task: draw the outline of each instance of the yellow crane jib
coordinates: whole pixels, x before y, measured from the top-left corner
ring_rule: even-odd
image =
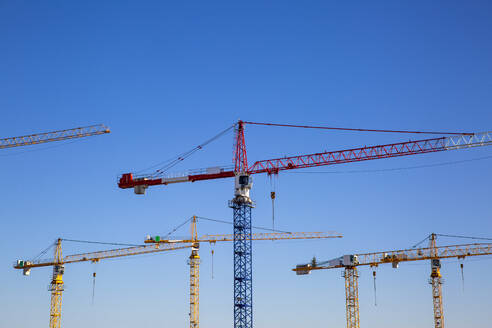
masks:
[[[335,232],[278,232],[276,233],[253,233],[246,236],[247,239],[251,238],[253,240],[279,240],[302,239],[313,239],[336,238],[343,238],[342,234]],[[206,242],[213,243],[221,241],[234,241],[234,234],[221,234],[219,235],[204,235],[195,240],[191,239],[164,239],[159,236],[147,236],[145,243],[162,243],[166,244],[194,242]]]
[[[71,139],[98,135],[110,133],[110,129],[104,125],[100,124],[98,125],[94,125],[70,129],[27,135],[0,139],[0,149],[10,148],[45,143],[55,141],[59,141]]]

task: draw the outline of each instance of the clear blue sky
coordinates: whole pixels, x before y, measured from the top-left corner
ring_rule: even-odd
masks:
[[[397,129],[468,131],[492,130],[492,7],[489,1],[353,1],[346,3],[331,1],[210,2],[114,1],[0,1],[0,135],[6,137],[100,123],[109,124],[113,133],[74,142],[0,151],[2,185],[0,275],[0,327],[48,326],[50,269],[37,269],[27,278],[10,266],[15,259],[34,256],[60,236],[66,238],[141,243],[146,234],[167,232],[193,214],[232,221],[232,211],[226,206],[233,189],[231,180],[216,181],[152,188],[144,198],[116,187],[117,174],[143,169],[193,147],[240,119],[254,121]],[[278,177],[276,219],[278,228],[291,231],[339,231],[346,236],[341,240],[256,243],[254,249],[255,327],[345,326],[344,283],[338,270],[298,277],[289,270],[315,256],[325,260],[349,253],[408,248],[431,232],[491,237],[491,158],[449,165],[394,171],[390,169],[491,157],[492,148],[473,149],[309,170],[335,173],[310,174],[286,173]],[[96,304],[91,306],[91,280],[94,264],[67,265],[61,325],[68,327],[188,327],[188,250],[177,253],[97,263]],[[368,327],[430,327],[433,323],[428,263],[378,268],[378,306],[374,308],[371,271],[362,268],[360,282],[361,324]],[[250,161],[274,157],[405,140],[413,136],[321,132],[248,126],[246,140]],[[462,289],[458,262],[446,261],[443,266],[446,327],[490,327],[483,314],[490,310],[492,287],[484,275],[492,270],[491,259],[465,260],[465,293]],[[232,245],[216,245],[214,262],[215,276],[212,281],[210,247],[202,247],[200,324],[204,327],[232,327]],[[228,134],[176,170],[231,164],[232,137]],[[252,194],[258,205],[253,213],[253,225],[271,226],[270,182],[267,176],[257,176]],[[230,233],[228,226],[203,222],[198,229],[202,233]],[[87,250],[84,246],[67,244],[65,254]],[[464,241],[440,239],[440,244]]]

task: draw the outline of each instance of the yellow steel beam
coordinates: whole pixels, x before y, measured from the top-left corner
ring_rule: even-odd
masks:
[[[343,238],[341,234],[334,232],[284,232],[280,233],[254,233],[245,237],[252,240],[281,240],[304,239],[315,239],[338,238]],[[152,237],[149,239],[145,240],[145,243],[152,243],[150,244],[159,243],[167,244],[180,243],[205,242],[212,243],[226,241],[234,241],[234,234],[218,234],[216,235],[205,235],[197,239],[161,239],[157,237]]]
[[[15,137],[12,137],[0,139],[0,149],[8,148],[31,145],[63,140],[86,137],[91,136],[103,134],[110,133],[110,129],[102,124],[100,125],[95,125],[77,128],[35,134]]]
[[[88,261],[98,261],[104,259],[121,257],[161,252],[187,248],[191,248],[191,244],[157,244],[153,245],[148,245],[116,249],[79,254],[69,255],[61,259],[59,263],[55,260],[23,261],[19,261],[14,264],[14,269],[25,269],[48,266],[53,266],[60,263],[63,264]]]

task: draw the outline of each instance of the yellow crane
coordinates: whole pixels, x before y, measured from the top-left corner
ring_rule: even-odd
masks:
[[[50,328],[59,328],[61,323],[62,292],[64,291],[63,275],[65,271],[65,264],[90,261],[95,263],[103,259],[115,258],[129,256],[155,253],[192,247],[191,244],[182,243],[178,244],[163,244],[147,245],[115,249],[70,255],[62,257],[62,239],[60,238],[55,242],[54,253],[54,258],[49,260],[30,261],[24,260],[17,260],[14,265],[14,269],[22,269],[24,275],[29,276],[32,268],[51,266],[53,267],[53,273],[51,282],[49,286],[51,293],[50,318]]]
[[[110,133],[110,129],[104,125],[100,124],[101,125],[94,125],[70,129],[27,135],[15,137],[4,138],[0,139],[0,149],[10,148],[22,146],[32,145],[50,142],[79,138]]]
[[[328,261],[318,262],[314,258],[311,263],[298,265],[293,270],[298,275],[304,275],[308,274],[313,270],[344,268],[345,287],[346,295],[346,310],[347,328],[359,328],[358,272],[356,267],[361,266],[377,267],[379,264],[391,263],[393,268],[397,268],[399,263],[411,261],[430,260],[431,268],[430,278],[429,282],[432,286],[433,307],[435,328],[444,328],[444,318],[442,300],[442,277],[440,272],[441,264],[440,259],[453,258],[463,259],[466,257],[475,256],[492,255],[492,243],[482,243],[440,246],[436,246],[436,234],[429,235],[429,247],[425,248],[418,248],[371,253],[346,255]]]
[[[158,236],[154,237],[148,236],[144,243],[172,245],[186,243],[184,244],[191,244],[191,254],[188,262],[190,269],[190,328],[199,328],[199,269],[200,257],[198,253],[200,243],[207,243],[214,244],[217,242],[233,242],[235,238],[245,238],[245,240],[281,240],[304,239],[342,238],[342,235],[335,232],[285,232],[263,233],[253,233],[238,237],[233,234],[204,235],[198,239],[197,226],[197,216],[191,217],[191,234],[190,239],[164,239]]]

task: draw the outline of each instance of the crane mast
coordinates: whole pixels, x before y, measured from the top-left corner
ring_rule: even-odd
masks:
[[[347,328],[360,328],[359,315],[359,309],[358,286],[358,279],[359,275],[356,266],[346,266],[344,272],[345,284],[346,302]]]
[[[252,178],[247,172],[247,165],[246,148],[244,136],[244,123],[239,121],[236,132],[235,163],[235,187],[234,198],[229,202],[229,206],[233,209],[233,231],[234,239],[233,243],[234,261],[234,293],[233,297],[234,311],[234,328],[245,328],[252,327],[253,323],[253,307],[252,266],[251,211],[254,206],[249,194],[252,186]]]
[[[432,259],[431,260],[431,271],[429,283],[431,284],[432,288],[433,304],[433,308],[435,328],[444,328],[444,319],[442,299],[442,277],[440,271],[441,264],[439,259],[438,254],[436,243],[436,235],[431,233],[430,238],[430,246]]]
[[[53,271],[52,280],[50,284],[49,289],[51,292],[50,320],[50,328],[59,328],[61,323],[60,319],[61,317],[62,293],[64,290],[63,276],[64,272],[64,266],[62,263],[62,256],[61,239],[58,239],[56,243],[54,257],[55,265],[53,265]]]
[[[191,254],[189,258],[190,274],[190,328],[199,328],[199,271],[200,257],[198,253],[199,245],[197,233],[196,219],[195,215],[192,220],[191,229],[191,237],[193,241],[191,249],[192,249]]]

